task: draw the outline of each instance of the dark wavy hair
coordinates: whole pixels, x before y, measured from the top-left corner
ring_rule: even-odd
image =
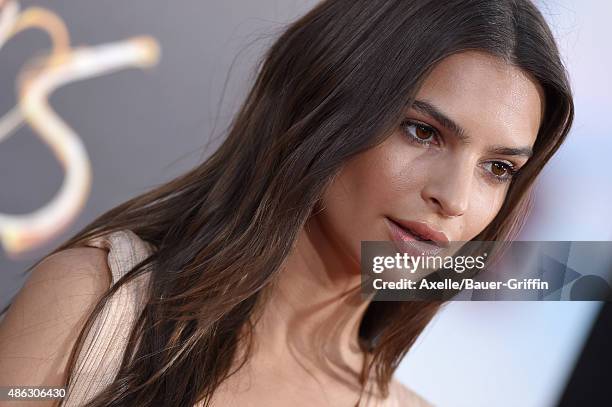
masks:
[[[511,184],[504,203],[496,217],[474,240],[511,240],[525,219],[535,178],[566,137],[574,117],[571,88],[553,36],[539,10],[528,0],[326,0],[288,26],[262,58],[253,87],[227,130],[225,142],[199,166],[104,213],[51,253],[81,245],[88,239],[126,227],[154,246],[155,252],[124,276],[98,303],[82,331],[72,352],[67,386],[71,382],[76,357],[96,315],[119,287],[143,273],[150,273],[146,304],[134,327],[118,373],[110,385],[86,406],[189,406],[202,399],[207,406],[220,383],[243,365],[249,354],[239,355],[238,346],[252,342],[253,317],[265,302],[266,294],[304,224],[320,201],[325,188],[348,159],[379,144],[399,125],[404,109],[411,104],[424,78],[441,59],[461,51],[478,50],[494,55],[526,72],[544,88],[545,109],[532,157]],[[362,391],[370,376],[385,396],[396,367],[443,302],[371,302],[360,325],[360,343],[369,360],[362,372]],[[231,370],[236,358],[240,359],[239,368]]]

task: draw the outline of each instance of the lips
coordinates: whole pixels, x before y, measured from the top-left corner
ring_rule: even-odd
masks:
[[[449,247],[449,238],[441,231],[437,230],[425,222],[411,221],[388,218],[391,223],[402,230],[406,233],[413,236],[416,240],[423,241],[442,247]]]
[[[433,256],[440,255],[446,246],[447,248],[450,242],[444,233],[437,231],[427,224],[423,222],[408,221],[386,218],[387,223],[390,231],[391,239],[399,252],[407,254],[411,256]]]
[[[432,243],[434,242],[430,239],[420,235],[413,230],[405,228],[402,228],[409,233],[410,233],[415,236],[418,240],[423,241],[431,241]]]

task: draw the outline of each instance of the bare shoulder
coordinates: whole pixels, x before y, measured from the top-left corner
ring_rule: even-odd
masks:
[[[398,401],[397,406],[423,407],[433,407],[433,404],[431,403],[411,389],[396,379],[394,378],[392,381],[390,388],[390,392],[394,399]]]
[[[109,288],[111,283],[111,275],[107,262],[108,251],[91,247],[80,247],[63,250],[47,257],[32,269],[25,283],[14,299],[9,309],[0,323],[0,385],[58,385],[63,382],[66,367],[71,350],[87,318],[99,300]]]
[[[18,295],[17,301],[24,297],[29,297],[33,294],[56,297],[62,302],[67,299],[66,303],[81,303],[94,301],[96,297],[100,297],[110,286],[111,280],[111,274],[107,261],[108,252],[102,249],[90,247],[78,247],[64,250],[50,255],[33,268],[24,285]]]

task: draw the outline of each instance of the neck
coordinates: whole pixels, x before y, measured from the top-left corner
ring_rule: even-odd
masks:
[[[287,258],[271,291],[255,329],[255,340],[258,351],[275,360],[286,355],[303,365],[316,368],[320,371],[353,378],[361,373],[364,355],[359,346],[358,337],[359,325],[369,302],[361,298],[359,264],[348,259],[337,246],[329,240],[319,220],[313,216],[302,230],[292,252]]]

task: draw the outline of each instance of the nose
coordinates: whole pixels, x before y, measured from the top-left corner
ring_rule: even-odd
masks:
[[[428,206],[441,215],[445,217],[456,217],[461,216],[468,210],[474,179],[474,167],[471,162],[465,159],[457,159],[452,163],[448,162],[438,165],[436,170],[430,171],[428,179],[422,190],[421,196],[426,202]]]

